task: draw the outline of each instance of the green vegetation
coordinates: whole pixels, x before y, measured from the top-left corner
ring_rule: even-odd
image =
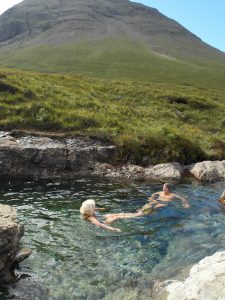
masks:
[[[8,51],[4,54],[0,53],[0,64],[10,67],[15,67],[21,69],[49,72],[64,72],[77,73],[104,79],[129,80],[147,82],[163,82],[175,84],[186,84],[191,86],[224,89],[225,68],[224,57],[212,59],[206,55],[195,58],[174,58],[152,51],[147,44],[143,42],[133,41],[126,39],[105,40],[94,42],[82,41],[76,44],[52,45],[41,45],[29,47]],[[188,50],[191,54],[195,49],[194,47]],[[174,47],[166,44],[170,50]],[[183,53],[181,49],[174,55],[178,53]],[[166,45],[161,45],[163,50]]]
[[[88,78],[79,75],[45,74],[14,70],[2,69],[0,73],[0,128],[5,130],[18,129],[52,132],[59,132],[71,135],[83,134],[93,136],[113,142],[118,146],[118,159],[143,164],[173,161],[178,161],[182,163],[189,163],[208,158],[213,159],[220,159],[225,158],[225,96],[224,91],[192,87],[185,85],[180,85],[103,80]]]

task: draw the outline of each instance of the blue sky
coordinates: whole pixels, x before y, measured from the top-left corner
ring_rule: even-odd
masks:
[[[159,0],[136,0],[133,2],[138,2],[157,9],[166,16],[175,20],[200,38],[205,42],[225,52],[225,0]]]
[[[133,2],[139,2],[151,7],[157,8],[159,11],[168,17],[173,19],[177,21],[186,28],[199,37],[205,42],[225,52],[225,0],[158,0],[136,0]],[[10,7],[17,3],[21,2],[23,0],[0,0],[0,14],[5,10]]]

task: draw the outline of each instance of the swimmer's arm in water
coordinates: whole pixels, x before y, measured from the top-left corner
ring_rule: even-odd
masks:
[[[182,197],[178,195],[175,197],[178,198],[180,201],[181,199],[182,205],[184,208],[190,208],[190,205],[187,199],[187,197]]]
[[[121,230],[117,228],[112,227],[98,221],[96,217],[89,217],[88,220],[90,222],[96,226],[99,227],[103,228],[107,230],[118,232],[121,232]]]
[[[153,194],[148,198],[148,200],[149,202],[154,203],[158,203],[158,201],[154,198],[157,198],[155,197],[161,195],[159,194],[161,193],[157,192]]]

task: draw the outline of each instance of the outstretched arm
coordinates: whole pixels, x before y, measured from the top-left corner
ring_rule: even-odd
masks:
[[[100,227],[108,230],[117,232],[121,232],[121,230],[117,228],[115,228],[105,224],[98,221],[97,218],[90,217],[88,220],[93,224],[98,227]]]
[[[118,228],[112,227],[103,223],[101,223],[100,222],[99,227],[101,227],[108,230],[117,232],[121,232],[122,231]]]

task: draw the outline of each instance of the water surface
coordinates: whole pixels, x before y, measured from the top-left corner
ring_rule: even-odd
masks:
[[[177,202],[148,216],[127,220],[119,220],[114,226],[119,227],[123,233],[116,233],[99,229],[80,219],[79,208],[82,202],[88,198],[94,198],[99,206],[105,207],[107,212],[133,212],[145,204],[148,196],[162,188],[159,184],[136,183],[132,184],[119,184],[100,181],[96,182],[89,180],[78,180],[67,184],[59,182],[38,184],[30,182],[7,182],[1,186],[0,197],[1,203],[11,205],[17,208],[20,222],[25,224],[26,230],[25,235],[22,240],[22,246],[29,247],[33,250],[32,256],[20,264],[20,268],[16,272],[20,280],[12,286],[0,289],[0,299],[41,299],[63,299],[106,299],[151,299],[151,287],[155,281],[162,281],[179,276],[182,270],[188,269],[195,263],[206,256],[220,250],[225,250],[225,235],[224,231],[225,217],[225,209],[216,201],[225,188],[225,184],[201,185],[197,182],[180,184],[175,187],[176,192],[188,196],[191,208],[186,210]],[[99,219],[103,221],[103,213],[99,213]]]

